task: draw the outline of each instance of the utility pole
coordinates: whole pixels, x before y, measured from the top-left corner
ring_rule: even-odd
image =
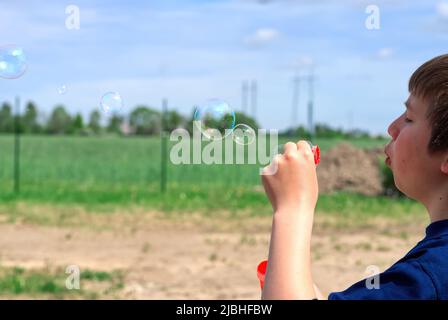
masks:
[[[314,121],[313,117],[314,109],[313,111],[314,105],[314,74],[312,69],[311,68],[310,73],[310,74],[308,78],[309,94],[308,92],[309,97],[308,106],[308,128],[312,139],[314,137],[315,133]]]
[[[299,98],[300,82],[300,78],[298,74],[294,77],[293,82],[293,89],[292,108],[292,124],[291,124],[293,128],[297,125],[298,125],[298,116]]]
[[[256,119],[257,109],[257,99],[258,89],[256,80],[252,80],[251,87],[251,99],[252,115],[254,119]]]
[[[242,112],[246,114],[248,113],[248,95],[249,85],[247,81],[245,79],[242,84]]]

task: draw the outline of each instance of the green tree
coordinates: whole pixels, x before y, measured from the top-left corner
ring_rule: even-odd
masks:
[[[347,137],[352,138],[369,138],[370,136],[370,135],[367,131],[359,129],[354,129],[347,132]]]
[[[12,108],[10,104],[6,102],[2,104],[2,108],[0,110],[0,132],[5,133],[12,133],[14,129],[14,119],[12,113]]]
[[[25,112],[20,122],[24,132],[27,133],[39,133],[41,130],[37,120],[38,113],[37,108],[34,103],[30,101],[26,104]]]
[[[110,117],[109,122],[107,126],[107,131],[111,133],[121,133],[121,125],[123,124],[124,118],[124,117],[115,114]]]
[[[256,120],[252,117],[241,112],[237,112],[236,111],[235,116],[236,122],[235,120],[236,125],[240,124],[244,124],[249,126],[257,132],[258,129],[260,128],[259,125]]]
[[[79,113],[77,113],[74,118],[72,124],[72,130],[74,133],[78,133],[78,134],[82,132],[84,128],[84,122],[81,114]]]
[[[47,131],[51,134],[61,134],[70,133],[72,128],[71,123],[72,125],[72,121],[70,116],[62,105],[58,105],[60,106],[56,106],[52,112],[47,124]]]
[[[100,126],[101,115],[99,111],[97,110],[95,110],[90,113],[88,127],[93,133],[98,134],[101,132],[101,124]]]
[[[341,130],[343,129],[335,129],[330,126],[326,124],[321,123],[317,123],[315,126],[315,133],[316,137],[325,138],[342,138],[346,137],[346,134]]]
[[[146,135],[159,134],[161,129],[161,121],[160,112],[145,106],[139,106],[135,109],[134,109],[130,115],[130,125],[134,132],[138,135]]]
[[[282,132],[281,135],[284,136],[292,137],[297,138],[309,140],[311,137],[311,136],[308,130],[302,125],[299,126],[295,128],[290,128]]]
[[[256,133],[260,127],[256,120],[250,116],[244,113],[240,112],[235,112],[235,127],[240,124],[244,124],[250,126]],[[187,124],[186,125],[187,130],[192,134],[194,115],[195,112],[194,109]],[[208,120],[208,124],[212,123],[211,127],[212,125],[213,127],[213,121]],[[217,121],[216,126],[220,125],[219,124],[219,121]],[[231,122],[226,120],[226,124]],[[229,126],[228,130],[229,128],[230,130],[230,124]],[[224,134],[224,132],[221,133]],[[224,129],[226,128],[221,128]]]
[[[183,116],[175,110],[169,110],[165,115],[165,119],[164,128],[166,131],[170,131],[170,132],[178,128],[184,128],[186,124],[187,121],[184,116]]]

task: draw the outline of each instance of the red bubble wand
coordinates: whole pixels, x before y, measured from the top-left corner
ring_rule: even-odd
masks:
[[[260,282],[260,286],[262,290],[264,286],[265,277],[268,261],[269,260],[264,260],[258,264],[257,271],[257,276]],[[320,160],[320,150],[318,146],[314,146],[311,142],[307,141],[310,145],[311,148],[314,155],[314,161],[316,166],[319,164]]]

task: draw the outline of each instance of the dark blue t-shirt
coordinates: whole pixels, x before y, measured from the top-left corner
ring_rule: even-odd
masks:
[[[394,264],[390,268],[379,275],[379,289],[374,288],[368,289],[366,284],[366,280],[359,281],[344,291],[331,293],[327,299],[334,300],[386,299],[448,299],[448,220],[442,220],[431,223],[426,229],[426,237],[421,241],[401,259]]]

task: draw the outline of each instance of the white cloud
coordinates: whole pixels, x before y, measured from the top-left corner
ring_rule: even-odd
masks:
[[[338,0],[263,0],[185,1],[186,5],[160,6],[153,1],[131,6],[114,2],[78,0],[81,11],[81,30],[72,32],[65,28],[65,5],[55,0],[46,2],[27,0],[27,10],[23,10],[22,1],[5,1],[0,12],[0,38],[4,41],[23,45],[28,55],[29,69],[22,79],[1,82],[0,97],[12,100],[16,94],[33,100],[46,111],[58,102],[64,103],[71,112],[80,111],[86,114],[98,106],[101,95],[110,90],[120,92],[128,109],[142,102],[158,108],[162,98],[169,97],[170,107],[190,115],[192,105],[212,97],[218,97],[239,108],[241,101],[241,79],[257,79],[259,86],[258,119],[263,127],[281,129],[288,124],[292,94],[291,79],[297,69],[305,75],[317,60],[316,119],[327,120],[332,124],[343,123],[343,116],[335,116],[334,108],[345,107],[355,109],[363,102],[356,119],[367,119],[361,124],[370,129],[382,128],[387,123],[371,122],[369,113],[380,105],[374,92],[382,91],[386,101],[382,109],[384,115],[390,114],[390,105],[399,105],[401,100],[399,83],[405,84],[409,73],[424,50],[443,50],[443,41],[433,41],[434,35],[428,33],[428,40],[416,32],[431,10],[431,19],[437,20],[440,32],[448,23],[445,4],[448,0],[418,2],[417,6],[409,3],[418,0],[376,0],[375,4],[385,8],[401,3],[412,11],[391,10],[390,31],[376,38],[376,33],[362,33],[363,3],[371,4],[370,0],[347,0],[343,6]],[[61,96],[56,90],[63,84],[67,86],[67,93]],[[257,48],[269,47],[269,50],[246,50],[242,45]],[[400,43],[398,48],[385,48],[392,43]],[[415,50],[416,42],[421,43],[422,50]],[[372,93],[368,100],[365,96],[365,91]],[[385,59],[398,55],[401,59]],[[396,72],[398,63],[404,66]],[[353,26],[360,21],[360,28]],[[359,76],[355,70],[363,70]]]
[[[440,1],[436,6],[436,10],[439,17],[446,19],[448,19],[448,2],[446,1]]]
[[[381,48],[377,53],[377,57],[381,59],[385,59],[389,58],[394,54],[394,50],[391,48],[384,47],[386,48]]]
[[[272,42],[278,38],[280,34],[278,31],[272,28],[260,28],[253,34],[245,39],[245,43],[248,45],[252,47],[259,47],[264,46]]]

